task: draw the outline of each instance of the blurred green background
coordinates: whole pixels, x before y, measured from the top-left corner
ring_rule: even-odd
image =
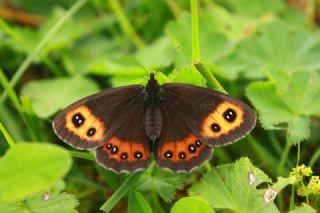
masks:
[[[149,0],[124,1],[112,0],[46,0],[0,0],[0,74],[1,85],[0,120],[15,142],[35,142],[55,144],[70,149],[53,134],[51,122],[55,114],[74,101],[103,89],[137,83],[144,84],[149,77],[145,69],[149,71],[158,70],[157,78],[161,82],[185,82],[203,86],[207,86],[205,79],[192,66],[192,32],[190,6],[190,1],[180,0],[153,1]],[[209,167],[233,162],[243,156],[247,156],[254,164],[274,180],[279,176],[288,176],[295,165],[303,163],[311,167],[314,173],[319,175],[320,139],[320,38],[319,34],[320,12],[320,0],[199,0],[199,37],[200,59],[230,95],[251,104],[259,116],[256,128],[250,136],[233,145],[215,149],[214,155]],[[77,208],[79,212],[95,212],[125,179],[127,175],[118,175],[104,170],[91,161],[86,160],[81,154],[75,152],[71,170],[58,188],[74,195],[80,204]],[[208,168],[208,164],[206,168],[202,168],[188,175],[174,175],[151,168],[146,174],[155,178],[145,188],[145,198],[154,212],[168,212],[177,199],[187,196],[187,190]],[[288,211],[292,198],[298,204],[305,201],[304,197],[292,197],[291,187],[285,189],[276,203],[280,211]],[[9,148],[4,136],[0,135],[0,154],[2,157]],[[125,198],[112,211],[121,212],[127,209],[128,202]],[[312,207],[319,210],[320,200],[317,194],[308,201]],[[132,193],[130,198],[139,200],[140,194]],[[164,189],[156,185],[162,183],[166,185]]]

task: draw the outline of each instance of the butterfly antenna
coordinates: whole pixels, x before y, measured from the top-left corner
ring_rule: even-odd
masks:
[[[123,48],[123,52],[127,55],[136,63],[144,69],[149,76],[150,73],[143,64],[134,57],[128,50],[124,49]]]
[[[180,46],[178,46],[172,50],[171,51],[169,55],[161,62],[159,69],[155,70],[155,72],[162,72],[159,70],[163,70],[161,69],[163,68],[165,63],[167,62],[169,58],[173,58],[171,57],[176,53],[179,48],[180,50]]]

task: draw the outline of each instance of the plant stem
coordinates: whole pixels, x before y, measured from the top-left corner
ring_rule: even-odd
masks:
[[[217,90],[224,93],[227,93],[220,83],[218,81],[214,76],[203,63],[198,61],[194,61],[194,65],[196,68],[202,75],[206,80],[208,84],[209,87],[213,89]]]
[[[316,7],[315,0],[308,0],[307,3],[306,13],[307,19],[307,27],[311,32],[314,28],[315,16]]]
[[[318,158],[320,158],[320,148],[317,149],[317,150],[312,156],[309,162],[309,166],[312,168],[315,164],[316,163]]]
[[[280,163],[278,164],[277,171],[279,175],[282,174],[283,174],[283,168],[287,158],[288,158],[288,157],[291,147],[288,141],[289,140],[286,140],[286,144],[280,160]]]
[[[2,133],[8,144],[10,148],[12,148],[17,145],[15,143],[14,141],[3,125],[0,121],[0,130]]]
[[[144,45],[143,41],[141,39],[138,35],[133,27],[128,20],[118,0],[111,0],[107,1],[109,2],[111,8],[117,17],[119,21],[120,25],[123,30],[132,41],[136,47],[138,49],[143,47]]]
[[[92,153],[85,152],[81,151],[69,150],[69,153],[74,157],[75,157],[79,158],[93,161],[95,160],[93,155],[92,154]]]
[[[300,161],[300,143],[298,143],[297,155],[297,159],[296,166],[298,166]]]
[[[106,212],[110,212],[115,205],[126,195],[128,191],[133,189],[135,184],[137,183],[137,181],[141,175],[142,173],[143,172],[140,172],[136,173],[130,174],[124,182],[112,195],[100,208],[102,210]]]
[[[294,209],[294,205],[295,193],[295,187],[293,183],[292,185],[291,192],[290,201],[289,210],[293,210]]]
[[[6,77],[1,68],[0,69],[0,82],[2,86],[7,93],[13,104],[20,114],[21,112],[22,114],[22,106],[20,102],[18,97],[10,84]]]
[[[181,17],[182,12],[181,10],[174,0],[166,0],[166,2],[169,8],[177,20],[178,19]]]
[[[198,0],[190,0],[191,2],[191,18],[192,36],[192,59],[193,63],[200,61],[200,54],[199,39],[199,35],[198,16]]]
[[[45,46],[58,31],[67,21],[70,17],[84,5],[88,0],[78,0],[57,22],[48,32],[40,41],[35,47],[33,50],[27,57],[20,66],[10,81],[10,86],[14,87],[24,73],[37,56],[45,47]],[[1,96],[0,103],[0,104],[3,103],[7,96],[7,92],[3,92],[5,93]]]

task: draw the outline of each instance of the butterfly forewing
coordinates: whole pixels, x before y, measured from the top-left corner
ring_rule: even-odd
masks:
[[[254,126],[256,121],[256,116],[253,110],[245,104],[225,94],[205,88],[186,84],[166,84],[161,87],[160,99],[169,101],[170,105],[176,109],[175,111],[190,129],[192,129],[198,138],[202,139],[203,143],[213,146],[222,146],[236,141],[240,139],[250,132]]]

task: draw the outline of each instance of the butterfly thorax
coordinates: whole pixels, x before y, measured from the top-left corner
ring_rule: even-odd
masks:
[[[160,88],[158,83],[156,79],[155,78],[153,73],[150,73],[150,78],[146,87],[147,96],[146,99],[146,104],[147,108],[146,113],[146,121],[145,119],[146,125],[146,132],[149,138],[153,141],[154,141],[158,138],[160,134],[162,121],[161,114],[159,107],[159,90]]]

